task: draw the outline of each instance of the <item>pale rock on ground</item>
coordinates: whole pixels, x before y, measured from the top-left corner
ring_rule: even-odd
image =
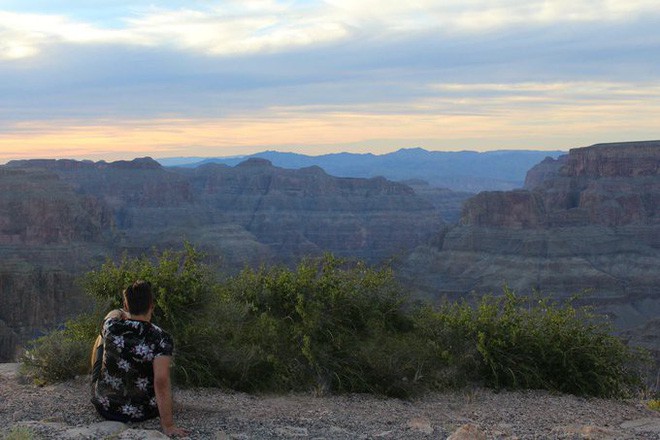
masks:
[[[189,430],[191,439],[231,440],[266,439],[392,439],[511,439],[590,439],[594,440],[635,439],[660,440],[660,412],[649,410],[641,400],[622,401],[559,395],[538,391],[497,393],[482,389],[429,394],[413,400],[386,399],[367,395],[351,395],[316,397],[309,394],[269,395],[258,396],[212,389],[176,389],[175,394],[175,417],[178,424]],[[158,420],[132,424],[106,422],[98,416],[89,402],[88,376],[59,384],[41,387],[23,383],[16,374],[16,366],[0,365],[0,438],[17,427],[27,427],[37,439],[150,439],[167,438],[160,432]]]

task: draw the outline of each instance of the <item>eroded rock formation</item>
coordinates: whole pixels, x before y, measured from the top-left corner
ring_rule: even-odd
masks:
[[[266,262],[291,263],[304,256],[330,251],[338,255],[376,261],[403,253],[426,240],[443,223],[433,206],[415,194],[410,187],[381,178],[361,179],[331,177],[318,167],[290,170],[275,167],[265,160],[251,159],[235,167],[208,165],[192,170],[165,169],[150,158],[109,163],[65,160],[14,161],[0,168],[0,351],[0,362],[12,357],[17,342],[36,336],[44,327],[53,327],[85,306],[82,295],[74,281],[77,275],[101,265],[106,258],[114,258],[126,251],[131,256],[151,252],[152,248],[179,248],[188,240],[230,270]]]
[[[660,142],[635,143],[605,144],[571,150],[568,155],[555,159],[547,159],[528,172],[525,190],[481,193],[467,201],[464,207],[460,225],[442,230],[432,244],[419,247],[403,263],[402,273],[420,291],[435,297],[464,295],[470,292],[499,293],[505,283],[522,294],[536,290],[555,297],[566,297],[586,291],[584,301],[609,314],[620,329],[628,329],[635,334],[635,328],[648,332],[648,322],[660,315]]]

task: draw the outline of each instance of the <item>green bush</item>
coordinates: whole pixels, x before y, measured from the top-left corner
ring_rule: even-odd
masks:
[[[360,262],[351,264],[327,255],[320,259],[302,261],[294,271],[283,267],[247,269],[223,285],[222,294],[225,304],[240,305],[243,312],[240,332],[232,332],[233,336],[229,341],[229,354],[248,353],[252,366],[245,365],[245,355],[236,357],[226,356],[219,363],[226,367],[223,376],[233,381],[226,384],[234,388],[249,390],[314,390],[319,393],[334,392],[370,392],[386,394],[407,394],[419,385],[412,373],[409,381],[405,378],[410,367],[393,361],[394,357],[381,365],[377,363],[374,348],[397,347],[391,354],[400,358],[428,358],[427,352],[419,350],[416,343],[396,343],[407,337],[409,341],[413,341],[414,323],[404,308],[405,298],[394,280],[390,270],[371,268]],[[244,374],[250,368],[259,374]],[[233,347],[248,347],[248,350],[237,350]],[[404,385],[393,385],[403,380]]]
[[[518,296],[505,287],[503,297],[484,296],[475,308],[464,306],[445,309],[446,319],[450,326],[456,326],[476,348],[480,355],[478,378],[488,386],[496,388],[512,388],[545,389],[574,394],[609,397],[626,395],[633,389],[641,385],[639,370],[639,354],[632,350],[612,334],[612,328],[603,318],[595,315],[587,308],[576,308],[570,302],[562,304],[544,299]]]
[[[65,330],[56,330],[33,341],[20,357],[22,375],[33,379],[37,384],[43,384],[67,380],[79,375],[86,374],[89,370],[89,359],[91,348],[91,342],[80,340]]]
[[[570,393],[600,396],[622,396],[639,385],[640,375],[634,364],[636,354],[613,335],[607,323],[586,309],[535,298],[521,297],[506,289],[501,297],[484,296],[474,307],[466,302],[449,303],[436,308],[411,304],[389,269],[370,267],[360,261],[350,263],[327,255],[322,258],[304,260],[294,269],[279,266],[246,270],[219,283],[194,249],[187,246],[180,252],[165,252],[154,256],[106,263],[100,270],[89,273],[83,281],[86,291],[104,305],[104,309],[68,322],[64,329],[37,340],[26,354],[24,362],[43,382],[66,379],[86,368],[91,344],[98,333],[103,313],[122,304],[120,292],[137,278],[150,281],[154,287],[156,306],[153,321],[173,335],[176,348],[174,378],[181,385],[221,386],[244,391],[312,391],[322,393],[364,392],[403,397],[429,389],[442,389],[475,383],[497,388],[540,388]]]
[[[30,378],[39,384],[44,384],[67,380],[88,373],[90,369],[91,346],[99,330],[102,317],[101,310],[95,312],[83,314],[74,319],[68,320],[61,329],[55,330],[30,342],[20,357],[21,364],[21,375]]]
[[[130,259],[125,257],[117,263],[107,261],[100,270],[91,272],[84,276],[82,282],[85,292],[110,309],[122,307],[122,292],[129,285],[139,279],[149,281],[153,287],[155,306],[151,321],[166,330],[173,336],[175,342],[176,360],[173,371],[175,379],[187,384],[205,384],[209,379],[213,365],[206,355],[205,351],[213,337],[208,326],[215,323],[214,318],[208,315],[208,305],[214,301],[217,284],[211,270],[200,262],[203,256],[187,243],[181,252],[165,251],[150,258],[145,256],[140,258]],[[92,342],[98,333],[97,329],[95,333],[88,335]]]
[[[213,300],[213,290],[217,286],[208,267],[200,263],[201,255],[187,244],[183,251],[177,252],[168,251],[149,257],[131,259],[124,257],[117,263],[108,260],[98,271],[92,271],[83,277],[82,284],[86,293],[97,301],[98,306],[95,312],[82,315],[66,323],[63,330],[57,330],[32,342],[20,360],[24,363],[24,374],[34,377],[37,381],[45,383],[64,380],[89,372],[92,345],[100,331],[103,316],[110,310],[122,307],[122,291],[137,279],[149,280],[154,288],[155,306],[153,322],[169,331],[174,336],[177,353],[177,362],[174,369],[175,377],[182,377],[181,383],[203,383],[211,367],[202,352],[203,348],[197,343],[203,335],[205,323],[212,322],[202,320],[197,324],[198,314],[204,314],[205,305]]]
[[[476,382],[482,382],[481,378],[477,372],[481,369],[482,360],[473,339],[473,330],[474,308],[464,302],[447,303],[436,309],[428,306],[418,308],[415,312],[415,321],[418,337],[426,343],[428,353],[433,353],[428,379],[430,386],[435,389],[460,388]]]

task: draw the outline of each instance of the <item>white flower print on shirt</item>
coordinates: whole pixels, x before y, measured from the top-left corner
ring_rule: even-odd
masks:
[[[110,405],[109,399],[106,397],[97,395],[97,400],[102,407],[106,410],[108,410]]]
[[[111,319],[107,320],[106,320],[103,325],[103,333],[107,333],[109,329],[109,328],[113,322],[113,320]]]
[[[123,415],[133,420],[143,419],[145,415],[157,411],[158,405],[154,395],[152,362],[155,356],[166,355],[171,357],[174,347],[174,342],[169,334],[154,325],[126,320],[106,320],[103,336],[107,344],[106,349],[106,360],[95,394],[94,402],[97,407],[118,415]],[[103,399],[107,399],[107,404]]]
[[[126,372],[128,372],[131,368],[131,366],[129,362],[123,359],[120,359],[118,363],[118,367]]]
[[[143,343],[141,343],[134,348],[133,351],[136,355],[141,357],[142,359],[146,361],[150,361],[154,358],[153,347],[154,346],[149,346]]]
[[[111,376],[111,375],[106,372],[103,378],[103,381],[109,385],[112,389],[118,390],[121,388],[122,382],[121,378]]]
[[[142,411],[136,406],[130,404],[126,404],[122,406],[122,413],[134,418],[141,418],[143,415]]]
[[[135,382],[135,386],[136,384],[137,388],[143,391],[146,391],[150,382],[148,378],[144,377],[139,377]]]

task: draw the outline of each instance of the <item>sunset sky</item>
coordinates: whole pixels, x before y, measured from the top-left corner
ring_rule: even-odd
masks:
[[[113,160],[147,155],[152,157],[241,155],[269,149],[314,154],[343,151],[385,153],[404,147],[423,147],[430,150],[566,149],[598,142],[660,139],[660,5],[657,0],[408,0],[244,1],[0,0],[0,164],[15,158],[46,157]]]

